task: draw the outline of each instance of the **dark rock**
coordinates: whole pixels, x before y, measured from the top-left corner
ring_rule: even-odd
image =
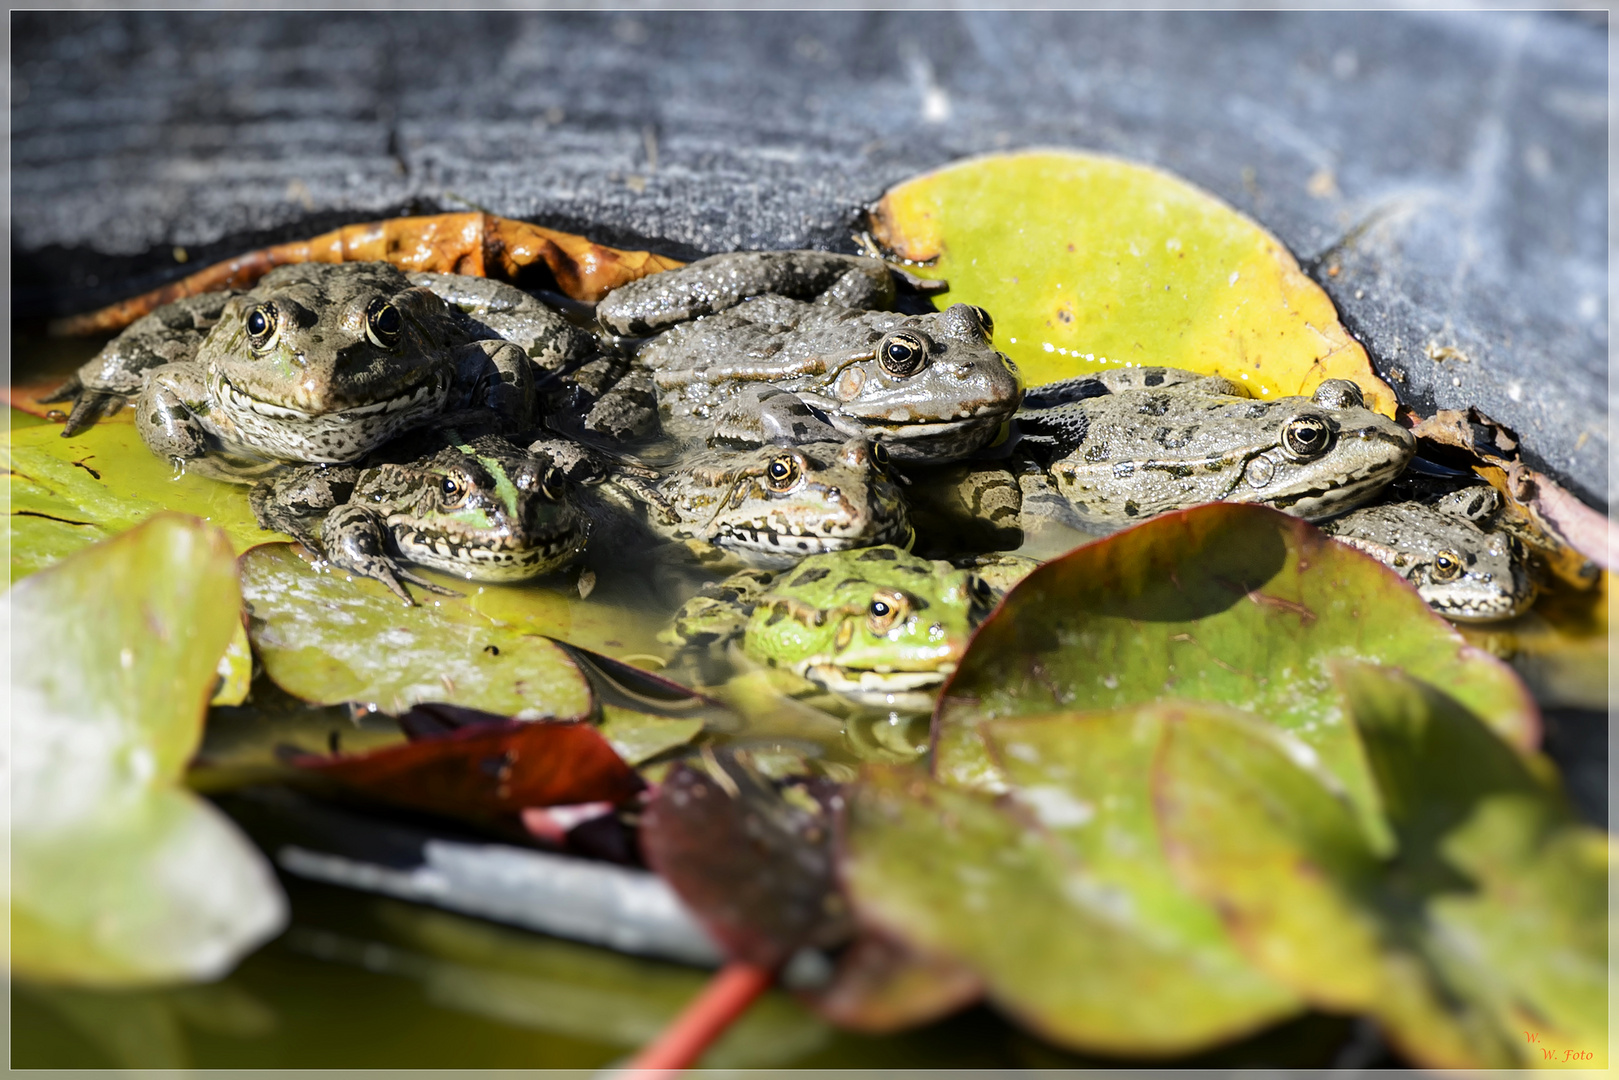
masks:
[[[1603,13],[713,13],[348,12],[17,12],[13,18],[12,204],[14,304],[19,315],[57,314],[90,307],[178,274],[172,249],[184,246],[193,266],[252,246],[390,214],[476,207],[683,256],[737,248],[820,246],[847,250],[858,207],[898,180],[968,154],[1050,145],[1102,150],[1164,166],[1211,190],[1273,229],[1325,287],[1403,397],[1420,410],[1476,405],[1522,434],[1532,461],[1602,507],[1607,493],[1607,40]]]

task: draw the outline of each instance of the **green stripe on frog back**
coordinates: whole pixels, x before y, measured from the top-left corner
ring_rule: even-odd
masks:
[[[457,444],[457,449],[478,461],[495,480],[495,492],[511,517],[516,521],[520,516],[517,489],[510,479],[501,463],[496,459],[477,454],[469,444]]]

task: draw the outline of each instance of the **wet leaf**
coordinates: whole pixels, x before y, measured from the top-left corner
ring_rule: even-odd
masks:
[[[812,994],[799,994],[818,1014],[845,1029],[874,1034],[886,1034],[932,1022],[968,1006],[983,995],[983,982],[968,966],[942,956],[922,954],[891,938],[869,931],[861,934],[840,954],[830,984]]]
[[[285,545],[269,545],[252,550],[242,558],[242,589],[250,611],[249,633],[267,675],[288,693],[315,703],[363,702],[397,715],[418,702],[444,702],[520,719],[580,720],[588,716],[593,705],[588,681],[560,647],[526,625],[501,622],[481,616],[464,597],[429,596],[417,607],[406,607],[378,582],[314,569]]]
[[[1224,704],[1256,713],[1289,735],[1296,754],[1314,758],[1350,794],[1374,834],[1381,830],[1368,772],[1330,676],[1333,661],[1352,658],[1398,666],[1452,692],[1517,747],[1529,749],[1539,741],[1539,716],[1523,685],[1503,664],[1471,647],[1402,580],[1367,556],[1335,542],[1300,520],[1259,506],[1214,504],[1166,515],[1076,550],[1039,568],[1016,587],[981,628],[944,692],[935,720],[935,773],[951,783],[996,785],[999,781],[974,726],[982,720],[1046,712],[1113,708],[1171,698]]]
[[[494,822],[515,817],[525,808],[597,802],[623,803],[642,789],[642,783],[600,734],[587,724],[535,723],[494,719],[378,749],[323,757],[301,755],[290,758],[291,764],[336,782],[345,788],[382,802],[478,821]]]
[[[218,682],[209,704],[219,706],[240,705],[248,695],[252,676],[252,659],[250,645],[245,629],[239,620],[228,645],[220,659],[216,672]]]
[[[349,225],[307,240],[290,242],[250,252],[204,268],[173,283],[100,310],[51,323],[52,334],[78,335],[119,330],[159,306],[190,295],[230,288],[247,289],[276,266],[294,263],[386,261],[407,272],[422,271],[496,277],[536,287],[550,287],[574,299],[593,304],[613,288],[646,275],[683,265],[677,261],[645,251],[627,251],[596,244],[581,236],[479,212],[396,218]]]
[[[0,623],[15,634],[8,645],[12,659],[12,967],[20,977],[108,986],[215,977],[281,926],[285,905],[268,865],[221,814],[177,785],[197,743],[221,658],[239,621],[240,596],[231,546],[224,534],[191,518],[166,513],[112,542],[97,545],[10,589]]]
[[[687,744],[703,731],[704,723],[701,719],[674,719],[604,703],[601,707],[602,720],[597,729],[623,760],[632,765],[638,765],[676,747]]]
[[[1111,714],[1061,714],[991,725],[992,737],[1015,779],[1010,802],[948,788],[909,772],[868,770],[849,799],[844,876],[860,919],[924,952],[942,954],[968,966],[985,981],[990,997],[1043,1035],[1070,1047],[1110,1054],[1160,1056],[1190,1052],[1268,1024],[1302,1008],[1297,997],[1255,967],[1230,943],[1214,911],[1183,893],[1160,852],[1150,801],[1150,767],[1160,731],[1183,707],[1160,706]]]
[[[1167,848],[1183,881],[1217,908],[1253,960],[1324,1009],[1370,1012],[1412,1060],[1434,1068],[1512,1067],[1563,1063],[1563,1050],[1593,1053],[1583,1064],[1606,1065],[1606,891],[1608,842],[1601,832],[1575,823],[1563,801],[1457,700],[1394,669],[1347,662],[1338,668],[1341,686],[1360,731],[1397,846],[1389,853],[1374,851],[1343,800],[1292,760],[1271,732],[1249,721],[1192,712],[1168,729],[1155,780],[1155,795]]]
[[[772,969],[805,944],[833,945],[847,934],[846,907],[832,874],[830,815],[836,786],[820,780],[779,787],[728,754],[724,764],[710,757],[709,771],[678,765],[662,782],[642,815],[640,842],[646,862],[665,879],[732,959]]]
[[[255,544],[286,539],[282,534],[260,530],[249,507],[246,488],[190,474],[176,476],[172,466],[152,454],[140,440],[128,409],[68,439],[54,423],[11,431],[0,463],[9,473],[11,507],[5,523],[11,545],[11,572],[13,580],[36,571],[90,545],[134,527],[165,508],[193,514],[223,529],[238,553]]]
[[[1170,366],[1223,375],[1243,383],[1255,397],[1308,394],[1325,378],[1348,378],[1360,384],[1371,407],[1393,416],[1395,395],[1374,375],[1364,349],[1344,330],[1326,293],[1307,277],[1280,241],[1215,197],[1163,171],[1114,158],[1075,152],[1039,151],[974,158],[904,182],[887,192],[871,213],[872,232],[879,244],[901,257],[926,263],[925,274],[950,282],[939,303],[967,302],[983,306],[995,315],[995,344],[1014,359],[1032,385],[1121,364]]]

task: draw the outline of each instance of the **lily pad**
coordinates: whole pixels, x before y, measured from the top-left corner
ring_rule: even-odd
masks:
[[[1325,378],[1347,378],[1361,385],[1369,406],[1392,416],[1396,397],[1372,371],[1365,349],[1345,331],[1327,294],[1304,274],[1279,240],[1220,200],[1164,171],[1106,156],[1067,151],[1040,151],[971,159],[907,181],[888,191],[871,212],[872,233],[880,245],[901,257],[926,264],[926,274],[950,282],[941,303],[972,302],[994,313],[996,345],[1014,359],[1032,385],[1122,365],[1164,365],[1223,375],[1244,384],[1255,398],[1308,394]]]
[[[859,916],[913,948],[954,958],[983,978],[991,998],[1058,1043],[1105,1054],[1156,1056],[1188,1053],[1272,1023],[1303,1008],[1300,998],[1254,965],[1230,942],[1214,910],[1182,891],[1160,849],[1151,803],[1151,764],[1163,726],[1191,707],[1165,705],[1098,715],[1058,714],[990,725],[991,740],[1013,781],[1009,801],[996,802],[899,772],[867,771],[852,797],[846,828],[846,879]]]
[[[1039,568],[1017,586],[981,627],[943,693],[935,719],[935,774],[951,783],[996,786],[1005,782],[987,755],[976,725],[983,720],[1056,711],[1114,708],[1172,698],[1223,704],[1259,714],[1288,735],[1295,754],[1316,760],[1349,793],[1373,833],[1381,831],[1367,766],[1332,681],[1331,664],[1345,658],[1395,665],[1452,693],[1513,745],[1528,751],[1539,741],[1539,715],[1522,683],[1500,662],[1468,645],[1450,624],[1431,612],[1409,585],[1371,558],[1327,538],[1307,523],[1261,506],[1213,504],[1163,516],[1074,551]]]
[[[1459,701],[1394,669],[1346,663],[1338,675],[1367,752],[1396,842],[1393,852],[1374,851],[1345,802],[1292,759],[1265,728],[1228,717],[1190,713],[1168,730],[1154,791],[1166,844],[1182,880],[1215,906],[1254,961],[1324,1009],[1370,1012],[1413,1061],[1435,1068],[1504,1068],[1572,1064],[1603,1069],[1607,1055],[1607,839],[1601,832],[1575,823],[1564,802]]]
[[[250,608],[249,635],[269,678],[292,695],[317,704],[364,702],[395,715],[420,702],[443,702],[519,719],[582,720],[591,714],[593,701],[588,681],[562,648],[530,627],[484,618],[465,597],[431,597],[419,606],[405,606],[378,582],[315,569],[285,544],[257,547],[242,558],[242,593]]]
[[[223,529],[237,553],[259,543],[287,539],[283,534],[261,530],[248,507],[247,488],[191,474],[177,474],[171,465],[151,453],[140,439],[127,409],[69,438],[62,438],[60,426],[49,424],[11,430],[0,464],[8,472],[11,502],[5,525],[9,534],[12,580],[31,574],[75,552],[127,530],[168,508],[197,516]]]
[[[8,644],[12,661],[12,969],[24,978],[108,986],[218,977],[244,952],[281,928],[286,905],[267,863],[220,813],[178,785],[185,766],[197,746],[221,658],[239,621],[240,595],[231,545],[223,532],[181,515],[163,514],[116,540],[95,546],[11,588],[0,625],[18,632]]]

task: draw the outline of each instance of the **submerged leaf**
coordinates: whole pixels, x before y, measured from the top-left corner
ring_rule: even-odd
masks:
[[[416,703],[438,701],[521,719],[580,720],[590,715],[592,700],[589,683],[560,646],[523,626],[497,622],[480,616],[465,597],[433,597],[421,606],[407,607],[377,582],[314,569],[284,544],[251,550],[242,560],[242,590],[250,610],[249,633],[267,675],[284,690],[315,703],[365,702],[389,713],[400,714]]]
[[[1329,539],[1302,521],[1257,505],[1213,504],[1167,515],[1091,544],[1042,566],[1015,588],[981,628],[945,689],[935,719],[935,774],[951,783],[1001,784],[975,727],[982,720],[1062,710],[1104,709],[1173,698],[1224,704],[1259,714],[1287,734],[1296,754],[1314,758],[1349,793],[1372,831],[1380,831],[1365,763],[1332,682],[1331,665],[1342,658],[1396,665],[1451,691],[1513,744],[1527,750],[1538,742],[1539,715],[1519,680],[1500,662],[1470,647],[1449,623],[1432,613],[1407,583],[1370,558]]]
[[[4,598],[14,677],[11,720],[13,972],[24,977],[104,986],[216,977],[282,924],[285,904],[265,861],[216,810],[176,785],[196,746],[221,657],[239,623],[240,596],[230,544],[222,532],[180,515],[163,514],[129,533],[16,585]]]
[[[1309,394],[1325,378],[1347,378],[1361,385],[1370,407],[1393,416],[1395,395],[1373,372],[1364,349],[1339,323],[1333,304],[1275,237],[1213,196],[1161,170],[1105,156],[1067,151],[1037,151],[976,158],[906,181],[885,194],[870,216],[878,243],[903,258],[927,263],[926,274],[950,282],[942,303],[966,302],[983,306],[994,315],[996,345],[1013,358],[1033,385],[1120,365],[1161,365],[1219,374],[1240,382],[1257,398]]]
[[[281,533],[261,531],[249,507],[246,488],[190,474],[176,475],[173,466],[152,454],[140,440],[128,409],[69,438],[61,438],[61,427],[51,424],[11,431],[0,465],[9,472],[11,506],[6,522],[11,548],[12,580],[34,572],[92,544],[128,530],[165,509],[196,515],[225,530],[236,552],[263,542],[286,539]]]
[[[1601,833],[1575,823],[1561,798],[1538,781],[1521,757],[1492,734],[1458,701],[1393,669],[1350,663],[1339,667],[1340,683],[1362,737],[1396,844],[1388,854],[1373,850],[1346,803],[1288,756],[1267,729],[1228,717],[1189,714],[1169,729],[1154,781],[1160,821],[1175,867],[1189,887],[1214,904],[1253,960],[1324,1009],[1371,1012],[1412,1060],[1437,1068],[1508,1068],[1563,1063],[1562,1050],[1593,1053],[1579,1064],[1606,1065],[1606,883],[1608,844]]]

